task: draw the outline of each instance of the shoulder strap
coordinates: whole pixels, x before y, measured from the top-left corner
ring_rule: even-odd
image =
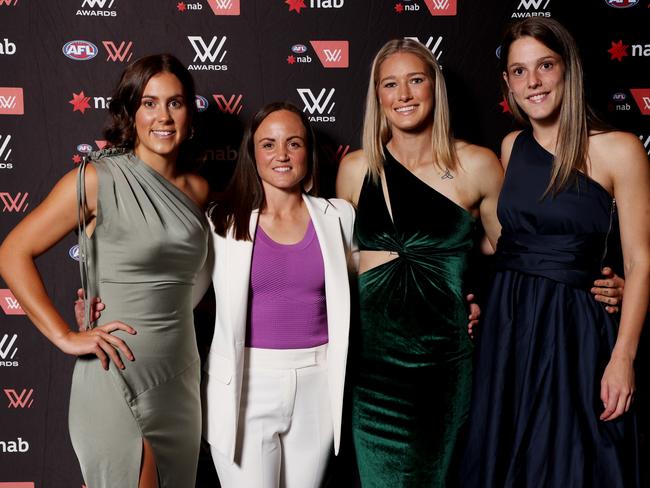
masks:
[[[90,306],[92,298],[90,294],[89,278],[88,257],[89,239],[87,234],[86,207],[87,209],[85,182],[85,172],[88,160],[87,156],[82,159],[77,176],[77,227],[81,284],[84,294],[84,330],[92,327],[90,316]]]

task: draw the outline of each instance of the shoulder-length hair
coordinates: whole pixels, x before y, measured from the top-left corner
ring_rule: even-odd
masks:
[[[223,197],[209,212],[216,233],[224,237],[232,228],[232,234],[236,240],[252,240],[249,227],[252,211],[256,209],[263,209],[265,205],[265,195],[262,182],[257,171],[254,140],[255,133],[267,116],[274,112],[284,110],[299,116],[306,133],[306,147],[308,155],[308,165],[307,174],[303,182],[303,191],[314,196],[318,196],[318,159],[315,141],[315,135],[306,115],[290,102],[274,102],[265,106],[256,113],[246,127],[240,147],[235,169],[231,180],[224,193]]]
[[[377,53],[372,63],[367,93],[362,142],[364,153],[368,161],[369,173],[376,182],[379,177],[385,157],[384,147],[392,137],[391,127],[380,105],[378,94],[380,70],[382,63],[390,56],[397,53],[410,53],[416,56],[425,64],[428,75],[434,86],[434,95],[435,105],[433,117],[433,128],[431,136],[431,145],[434,158],[434,163],[440,170],[453,169],[457,166],[457,157],[451,128],[449,108],[445,81],[440,67],[432,52],[418,41],[410,39],[395,39],[387,42]]]
[[[170,54],[157,54],[140,58],[128,66],[123,73],[109,103],[109,119],[103,131],[108,146],[123,148],[130,150],[134,149],[137,139],[135,124],[135,114],[140,106],[143,93],[146,86],[150,79],[159,73],[168,72],[176,76],[183,87],[185,101],[191,122],[196,111],[195,92],[195,86],[191,74],[177,58]],[[179,164],[189,163],[186,153],[188,143],[187,138],[181,146],[179,154]]]
[[[523,37],[531,37],[543,44],[559,56],[564,66],[564,92],[560,107],[558,136],[550,181],[545,194],[555,194],[572,182],[577,171],[585,172],[588,159],[588,138],[591,130],[605,131],[610,130],[594,113],[586,102],[584,89],[583,72],[577,45],[574,39],[566,28],[554,19],[541,17],[530,17],[512,24],[506,29],[501,45],[500,66],[504,74],[508,75],[508,55],[512,43]],[[502,91],[516,120],[527,127],[531,125],[528,116],[517,104],[505,81],[502,76]]]

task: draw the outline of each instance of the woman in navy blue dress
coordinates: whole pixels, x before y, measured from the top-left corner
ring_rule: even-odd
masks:
[[[508,135],[502,143],[502,162],[507,171],[497,210],[502,229],[496,252],[497,273],[487,301],[477,354],[467,449],[462,467],[464,487],[638,487],[635,420],[630,408],[635,388],[633,363],[647,307],[650,270],[650,173],[647,156],[638,139],[632,134],[602,129],[584,101],[582,74],[575,43],[565,28],[552,19],[530,18],[509,27],[502,45],[504,90],[515,116],[528,128]],[[588,295],[590,286],[620,233],[626,279],[625,297],[619,322]]]

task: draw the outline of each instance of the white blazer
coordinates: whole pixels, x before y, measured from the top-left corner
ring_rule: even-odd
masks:
[[[204,436],[211,445],[233,462],[235,455],[244,363],[244,347],[245,341],[253,241],[234,240],[230,230],[226,238],[212,233],[215,264],[212,278],[216,301],[216,320],[213,338],[205,369],[207,373],[203,394]],[[356,278],[353,257],[353,241],[354,209],[348,202],[340,199],[324,199],[303,195],[319,242],[324,264],[326,306],[329,338],[327,362],[329,386],[329,395],[335,454],[339,449],[350,318],[350,281]],[[250,221],[250,234],[254,237],[259,214],[257,210],[252,213]]]

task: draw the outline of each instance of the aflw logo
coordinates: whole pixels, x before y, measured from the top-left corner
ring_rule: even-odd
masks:
[[[17,300],[9,289],[0,289],[0,307],[4,310],[5,314],[10,315],[25,315],[25,313]]]
[[[550,0],[520,0],[519,5],[518,3],[517,11],[512,14],[511,18],[519,18],[537,16],[550,17],[551,15],[547,9],[549,8]],[[533,12],[529,11],[533,10]]]
[[[432,16],[455,16],[457,12],[457,0],[424,0],[426,5]]]
[[[308,117],[311,122],[334,122],[335,118],[331,113],[335,106],[335,102],[331,101],[335,91],[334,87],[328,91],[324,87],[316,97],[311,89],[303,88],[298,88],[297,91],[304,104],[303,111],[310,114]],[[314,113],[321,114],[315,116]]]
[[[7,6],[15,6],[18,2],[18,0],[0,0],[0,6],[6,5]]]
[[[27,208],[29,203],[27,201],[28,193],[24,193],[18,192],[13,198],[9,192],[0,192],[0,199],[4,205],[2,212],[8,211],[11,212],[25,212]]]
[[[0,115],[4,114],[7,115],[20,115],[24,114],[23,89],[16,87],[0,87]]]
[[[223,94],[213,94],[213,97],[219,109],[222,113],[233,114],[239,114],[243,108],[242,101],[243,95],[238,95],[232,94],[228,100]]]
[[[349,65],[349,45],[348,41],[310,41],[310,42],[322,64],[325,68],[347,68]]]
[[[17,360],[14,360],[18,349],[17,346],[15,346],[17,338],[17,334],[10,335],[5,333],[0,340],[0,366],[14,367],[19,365]]]
[[[240,15],[240,0],[207,0],[210,7],[215,15],[223,15],[227,16]]]
[[[187,36],[195,52],[194,63],[198,61],[202,63],[222,63],[227,53],[223,48],[228,36],[219,37],[214,35],[208,45],[201,36]],[[188,70],[227,70],[227,65],[223,64],[193,64],[188,66]]]
[[[32,397],[34,389],[33,388],[28,390],[24,389],[19,393],[14,389],[4,389],[4,391],[9,400],[8,408],[31,408],[34,401]]]
[[[81,5],[81,9],[77,10],[76,15],[79,16],[96,16],[115,17],[118,13],[114,10],[108,10],[113,8],[113,4],[115,3],[115,0],[83,0]],[[89,9],[94,9],[92,10],[84,10],[84,8]]]
[[[4,136],[0,135],[0,169],[12,169],[13,165],[11,161],[8,160],[11,154],[12,150],[8,145],[11,140],[11,135]]]
[[[116,62],[118,61],[123,62],[129,62],[133,54],[131,50],[133,43],[132,41],[127,42],[123,40],[118,47],[113,41],[102,41],[103,45],[107,52],[108,56],[106,60]]]
[[[437,40],[433,36],[429,36],[428,40],[424,43],[417,37],[405,37],[405,39],[411,39],[419,42],[423,44],[431,51],[438,61],[442,55],[442,51],[440,47],[443,40],[443,36],[438,36]]]

